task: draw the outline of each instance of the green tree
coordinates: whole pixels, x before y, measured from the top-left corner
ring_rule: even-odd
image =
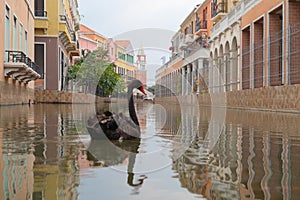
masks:
[[[155,92],[155,85],[148,87],[147,90],[152,93],[154,94]]]
[[[97,87],[97,91],[102,91],[102,95],[106,97],[112,94],[117,88],[117,85],[120,89],[120,84],[117,83],[122,83],[124,82],[121,76],[118,74],[114,72],[114,64],[109,64],[111,65],[108,65],[103,73],[100,78]],[[123,85],[124,87],[124,84]]]
[[[77,75],[78,71],[79,72],[81,64],[83,63],[84,59],[84,57],[81,57],[80,60],[75,63],[75,64],[68,68],[67,77],[66,75],[67,79],[67,82],[71,81],[76,79]]]
[[[98,48],[98,49],[88,53],[84,58],[83,56],[78,63],[74,65],[68,70],[67,79],[74,82],[79,86],[84,86],[84,93],[92,93],[96,92],[97,95],[106,96],[110,95],[113,91],[115,86],[122,80],[121,76],[114,72],[114,64],[109,63],[108,57],[107,50],[102,48]]]

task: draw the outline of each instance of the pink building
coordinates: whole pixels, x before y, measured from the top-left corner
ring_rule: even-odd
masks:
[[[99,33],[88,27],[82,24],[80,24],[80,29],[78,33],[78,36],[79,48],[82,56],[87,50],[89,51],[93,51],[100,47],[106,48],[107,38]]]
[[[115,62],[117,58],[116,55],[116,45],[112,38],[109,38],[107,41],[107,51],[108,49],[109,60],[113,63]]]

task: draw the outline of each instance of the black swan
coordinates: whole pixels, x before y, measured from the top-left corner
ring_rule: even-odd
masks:
[[[128,86],[127,96],[128,100],[129,113],[130,117],[125,117],[122,113],[118,114],[114,114],[108,111],[104,112],[103,114],[99,114],[92,116],[88,119],[87,126],[88,131],[92,139],[101,139],[118,140],[122,139],[126,140],[130,139],[139,138],[140,136],[140,131],[139,122],[136,113],[134,105],[133,94],[133,89],[136,88],[146,95],[143,85],[139,80],[133,80]]]

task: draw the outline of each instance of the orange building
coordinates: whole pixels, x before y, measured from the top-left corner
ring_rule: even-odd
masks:
[[[211,10],[212,10],[211,6],[212,4],[212,0],[207,0],[202,3],[202,4],[198,6],[195,12],[196,12],[195,30],[195,34],[198,36],[201,36],[201,38],[205,39],[209,37],[210,35],[210,30],[213,26],[213,22],[211,19],[212,15]]]
[[[91,51],[95,50],[99,47],[101,47],[106,48],[107,40],[107,38],[99,33],[88,27],[86,25],[80,24],[80,28],[78,32],[78,36],[79,48],[81,52],[81,55],[83,55],[85,50],[87,50]]]

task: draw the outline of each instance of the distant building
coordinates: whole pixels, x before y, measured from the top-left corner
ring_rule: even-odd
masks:
[[[170,60],[159,68],[156,72],[156,97],[162,97],[175,95],[188,95],[201,93],[207,91],[208,73],[208,63],[209,54],[207,42],[209,32],[209,28],[212,24],[208,15],[210,2],[206,0],[203,4],[195,6],[193,9],[180,25],[180,30],[171,38],[172,46],[170,49],[172,52],[172,56]]]
[[[88,51],[93,51],[95,50],[99,47],[106,49],[107,39],[107,38],[99,33],[88,27],[86,25],[80,24],[80,28],[78,32],[78,39],[79,47],[81,55],[85,55],[87,52]]]
[[[79,29],[79,16],[77,0],[71,0],[67,1],[61,0],[54,0],[48,1],[40,0],[36,0],[34,9],[35,19],[35,59],[38,65],[41,66],[44,76],[44,80],[40,80],[36,81],[36,89],[57,90],[64,90],[66,83],[66,75],[68,67],[72,65],[74,57],[80,56],[79,55],[77,36],[77,32]]]
[[[107,41],[107,49],[110,62],[114,63],[117,59],[116,54],[117,53],[116,50],[116,45],[113,39],[112,38],[108,38]]]
[[[147,84],[147,74],[146,63],[147,65],[146,55],[143,48],[141,47],[138,51],[137,55],[137,59],[136,63],[137,67],[136,74],[136,79],[140,80],[144,85],[145,87]]]
[[[129,81],[135,78],[135,75],[137,67],[134,64],[134,53],[132,45],[130,41],[128,40],[116,40],[114,41],[115,47],[115,57],[116,59],[114,63],[116,65],[115,72],[119,74],[124,78],[125,82]]]

